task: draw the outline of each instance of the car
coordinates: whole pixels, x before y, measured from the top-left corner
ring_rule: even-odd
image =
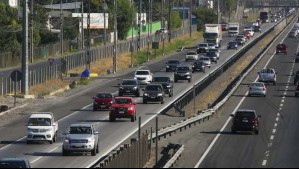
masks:
[[[112,93],[99,93],[94,97],[93,98],[94,102],[93,103],[93,111],[96,111],[100,109],[102,110],[105,109],[110,109],[111,104],[113,103],[114,97]]]
[[[0,159],[0,168],[8,168],[6,169],[11,168],[31,168],[31,164],[30,164],[29,160],[28,160],[24,158],[2,158],[4,159]]]
[[[252,26],[256,27],[254,26],[259,26],[259,23],[258,22],[254,22],[253,21]]]
[[[162,76],[156,76],[158,77],[153,77],[153,79],[152,83],[155,84],[161,84],[163,87],[164,93],[169,95],[169,97],[172,97],[174,94],[173,88],[174,89],[173,83],[170,77]]]
[[[267,89],[264,83],[258,82],[254,82],[256,83],[252,83],[249,87],[249,91],[248,96],[250,97],[256,95],[260,95],[266,97],[267,93]]]
[[[236,36],[236,39],[240,39],[239,38],[243,39],[244,42],[247,42],[247,39],[244,34],[240,34]]]
[[[253,31],[253,27],[251,26],[246,26],[243,31],[244,31],[244,33],[248,31],[251,37],[253,37],[255,32]]]
[[[298,63],[299,61],[299,53],[296,54],[295,63]]]
[[[211,59],[208,57],[202,57],[198,60],[202,62],[203,62],[205,66],[211,68]]]
[[[191,61],[189,60],[196,61],[197,61],[199,57],[197,52],[191,51],[189,52],[187,52],[185,59],[186,62]]]
[[[146,86],[144,90],[143,99],[143,104],[147,104],[149,102],[161,102],[159,103],[164,104],[164,100],[165,94],[163,88],[164,87],[160,84],[150,84]]]
[[[176,83],[180,80],[188,80],[189,84],[192,80],[192,71],[189,66],[179,66],[176,71],[174,75],[174,80]]]
[[[288,52],[288,48],[286,44],[278,44],[276,48],[276,54],[283,53],[287,54]]]
[[[251,35],[250,31],[244,31],[245,37],[248,39],[246,40],[250,40],[251,36]]]
[[[157,35],[160,35],[164,33],[160,30],[158,30],[154,33]]]
[[[292,31],[289,33],[289,37],[292,38],[297,38],[297,31]]]
[[[177,67],[181,65],[181,62],[178,60],[168,60],[170,61],[166,62],[166,72],[172,71],[176,71]]]
[[[228,31],[228,24],[226,23],[222,23],[221,26],[222,31]]]
[[[55,122],[53,113],[47,112],[37,112],[39,113],[34,113],[30,115],[29,119],[26,125],[27,127],[27,144],[31,144],[35,142],[36,141],[48,142],[51,144],[55,143],[57,139],[58,125],[59,124]]]
[[[216,49],[216,45],[213,43],[208,43],[208,50],[211,49]]]
[[[140,86],[138,81],[134,79],[124,79],[120,85],[119,90],[119,96],[130,95],[135,95],[136,97],[140,97]]]
[[[161,28],[160,30],[162,34],[166,34],[168,32],[166,28]]]
[[[257,32],[261,33],[262,31],[261,32],[261,27],[259,26],[254,26],[254,32]]]
[[[291,30],[298,33],[297,34],[299,33],[299,28],[297,27],[296,27]]]
[[[207,43],[200,43],[197,48],[197,52],[198,54],[201,53],[206,53],[209,49],[209,44]]]
[[[294,84],[295,86],[298,82],[299,84],[299,72],[298,70],[294,76]]]
[[[63,138],[62,152],[63,156],[67,156],[72,154],[70,153],[85,153],[90,152],[92,156],[97,156],[95,155],[99,153],[99,132],[95,130],[94,125],[92,124],[74,124],[70,125],[68,133],[64,132],[63,131],[64,139]]]
[[[245,43],[244,39],[240,38],[237,38],[235,41],[239,44],[237,45],[244,46],[245,44]]]
[[[255,110],[243,110],[241,109],[236,112],[234,116],[232,113],[231,117],[233,118],[232,123],[231,132],[234,134],[239,131],[244,132],[252,132],[257,135],[259,134],[259,122],[261,117],[260,115],[258,116]]]
[[[205,73],[206,71],[206,66],[204,62],[200,61],[197,61],[193,63],[192,68],[192,73],[197,72],[195,71],[199,71]]]
[[[215,53],[217,52],[207,52],[206,55],[206,57],[209,57],[212,63],[213,62],[217,64],[219,59],[218,56],[220,56]]]
[[[238,50],[238,44],[235,40],[234,42],[229,42],[227,48],[227,50],[233,49]]]
[[[137,115],[136,104],[133,98],[129,97],[116,97],[113,104],[112,105],[110,110],[109,117],[110,122],[114,122],[116,118],[127,118],[131,119],[131,122],[135,122],[137,119]]]
[[[134,74],[134,79],[137,80],[138,80],[139,84],[143,85],[147,85],[147,84],[151,83],[153,74],[152,74],[150,70],[142,69],[140,70],[136,70]]]
[[[295,97],[298,97],[299,95],[299,84],[296,84],[295,87]]]
[[[271,16],[271,21],[272,23],[276,23],[278,20],[279,19],[275,16],[273,16],[272,18]]]
[[[257,73],[259,74],[259,82],[269,83],[273,83],[273,85],[276,85],[277,78],[277,74],[274,69],[265,68],[265,70],[264,68],[261,72]]]
[[[212,52],[217,52],[215,53],[219,54],[220,57],[221,50],[217,49],[210,49],[207,51]]]

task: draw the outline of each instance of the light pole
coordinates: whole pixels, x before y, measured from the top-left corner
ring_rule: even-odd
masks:
[[[192,37],[192,16],[193,4],[193,0],[189,0],[191,1],[190,6],[190,17],[189,15],[190,22],[189,20],[190,23],[190,37]]]
[[[60,0],[60,52],[62,57],[64,51],[63,47],[64,49],[63,42],[63,37],[64,39],[63,31],[64,33],[63,22],[64,22],[63,19],[64,19],[62,6],[63,4],[62,5],[62,0]]]
[[[81,34],[82,38],[81,36],[82,40],[82,49],[83,51],[85,47],[85,43],[84,30],[84,0],[82,0],[81,5]]]
[[[106,13],[107,7],[106,0],[104,0],[103,8],[104,12],[104,45],[106,45],[107,38],[106,25]]]
[[[116,74],[117,72],[117,38],[118,40],[117,35],[117,0],[114,0],[114,50],[113,65],[113,73]]]
[[[172,2],[171,4],[172,0],[169,0],[169,18],[168,25],[169,35],[168,33],[169,37],[168,35],[169,40],[168,38],[169,44],[171,41],[171,10],[172,4],[171,6]]]
[[[149,3],[148,8],[149,6],[148,13],[148,17],[149,15],[147,30],[148,28],[148,43],[147,58],[148,63],[150,60],[150,24],[151,20],[150,15],[151,17],[151,12],[150,5],[152,0],[149,0]]]
[[[88,7],[87,22],[87,27],[88,31],[87,32],[88,36],[87,34],[88,38],[87,53],[86,68],[90,70],[91,57],[90,56],[91,40],[91,32],[90,21],[91,17],[90,19],[91,15],[90,17],[91,7],[91,0],[88,0]]]
[[[132,12],[132,34],[131,49],[131,66],[133,69],[134,65],[133,61],[134,57],[133,59],[134,53],[134,17],[135,15],[134,14],[136,13]],[[133,11],[133,4],[134,0],[131,0],[131,7]]]
[[[33,9],[34,10],[33,8],[34,0],[31,0],[31,4],[30,17],[30,62],[33,63],[34,61],[33,50],[34,52],[34,46],[33,37],[34,33],[33,20],[34,15],[33,11],[34,13]]]
[[[21,88],[22,92],[24,95],[28,95],[28,88],[29,90],[28,83],[28,11],[28,0],[23,0],[23,22],[22,26],[23,34],[22,53],[22,84]]]

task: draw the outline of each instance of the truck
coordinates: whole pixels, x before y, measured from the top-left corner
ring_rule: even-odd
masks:
[[[30,117],[27,124],[26,123],[27,129],[27,144],[30,144],[34,142],[35,141],[41,141],[48,142],[51,144],[53,144],[57,139],[58,123],[55,122],[54,117],[52,113],[47,112],[45,113],[32,113]]]
[[[205,26],[204,39],[206,43],[211,43],[216,44],[214,45],[218,48],[221,47],[222,37],[222,28],[221,24],[206,24]]]
[[[228,28],[229,28],[229,32],[228,33],[230,37],[235,36],[237,36],[238,35],[240,30],[239,28],[239,26],[240,28],[239,23],[229,23]]]
[[[263,11],[261,12],[260,13],[260,19],[262,23],[269,23],[269,12],[267,11]]]

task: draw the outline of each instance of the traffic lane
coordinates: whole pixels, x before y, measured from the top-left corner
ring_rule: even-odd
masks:
[[[293,59],[292,57],[283,55],[276,55],[270,63],[268,67],[271,68],[275,68],[280,74],[278,77],[277,86],[268,85],[268,94],[267,98],[257,97],[247,97],[239,109],[253,109],[257,111],[262,117],[260,121],[260,133],[258,136],[254,136],[245,134],[231,135],[231,122],[220,137],[220,138],[206,158],[200,167],[206,168],[215,167],[222,167],[226,168],[231,167],[237,168],[248,167],[260,167],[262,163],[266,153],[268,149],[269,141],[277,115],[279,111],[279,107],[281,103],[281,98],[276,96],[283,95],[283,90],[286,86],[285,85],[288,81],[288,76],[291,70],[291,63],[290,63]],[[291,49],[296,49],[294,41],[287,39],[286,42]],[[290,54],[295,51],[290,50]]]

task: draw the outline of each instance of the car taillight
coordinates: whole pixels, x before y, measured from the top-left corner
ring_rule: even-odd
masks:
[[[266,91],[266,88],[263,88],[263,91]]]

